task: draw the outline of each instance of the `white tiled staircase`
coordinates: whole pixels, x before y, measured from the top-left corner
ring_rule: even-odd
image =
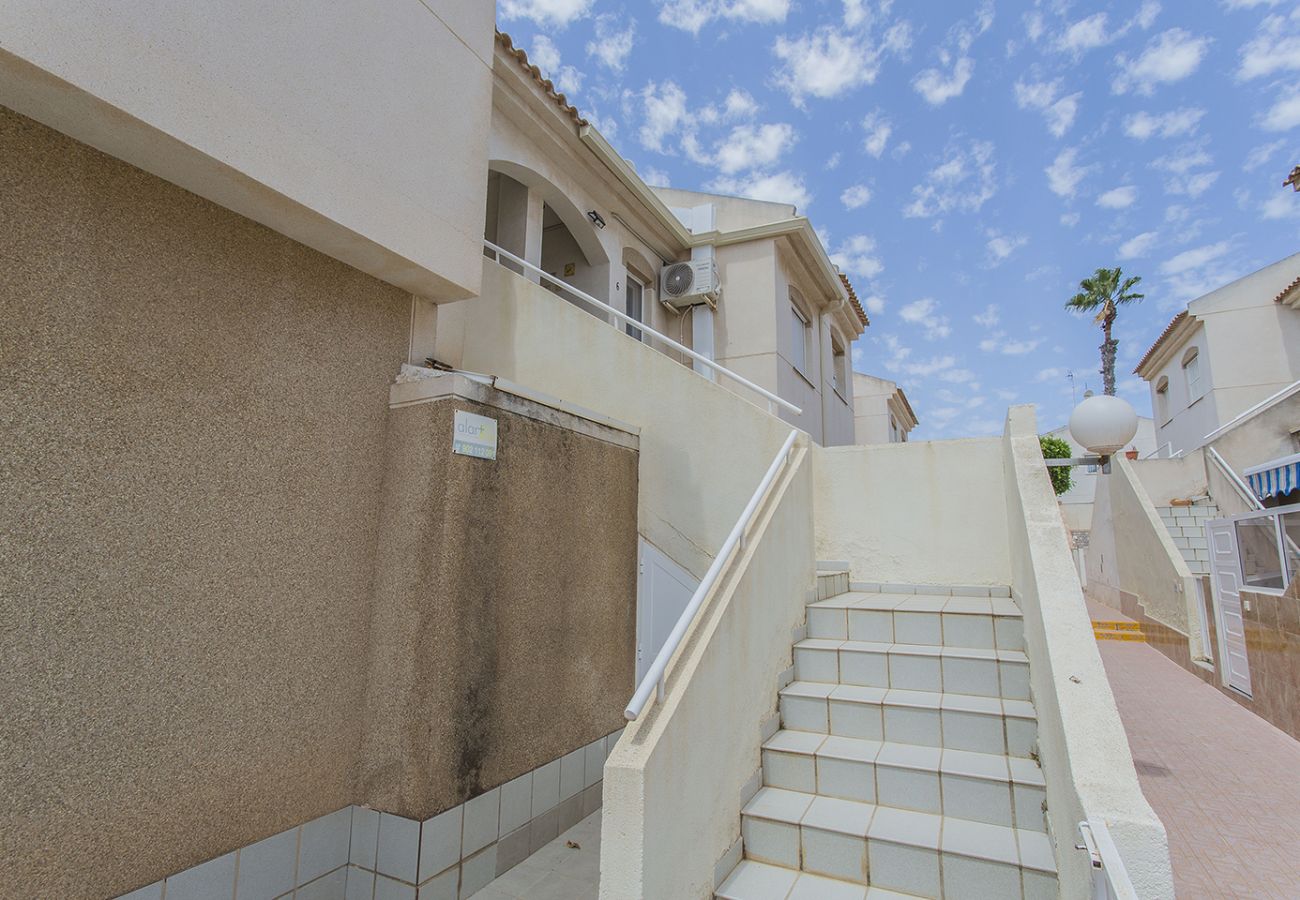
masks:
[[[1175,545],[1179,550],[1193,575],[1210,575],[1209,550],[1204,528],[1206,522],[1221,516],[1218,507],[1209,497],[1198,499],[1190,505],[1156,507],[1158,512]]]
[[[879,590],[834,592],[848,581],[828,582],[833,573],[822,572],[819,600],[808,607],[807,637],[794,645],[794,680],[779,691],[781,728],[762,745],[762,786],[742,812],[743,859],[715,894],[725,900],[880,900],[906,897],[1046,900],[1057,897],[1056,868],[1044,818],[1045,786],[1035,755],[1036,730],[1020,611],[1006,589],[868,585]]]

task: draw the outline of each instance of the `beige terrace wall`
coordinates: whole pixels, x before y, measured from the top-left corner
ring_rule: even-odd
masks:
[[[1112,460],[1112,474],[1098,478],[1091,546],[1088,555],[1087,581],[1089,595],[1112,608],[1122,609],[1121,592],[1136,595],[1146,615],[1190,638],[1193,658],[1209,656],[1209,649],[1201,647],[1200,613],[1194,578],[1172,540],[1132,462],[1118,456]],[[1164,487],[1182,487],[1195,482],[1196,459],[1185,461],[1183,478],[1164,479]],[[1160,471],[1167,476],[1174,466],[1163,466]]]
[[[406,355],[410,295],[0,107],[0,484],[0,675],[5,713],[0,719],[0,793],[7,801],[0,837],[0,894],[21,885],[30,897],[111,897],[152,879],[351,803],[361,732],[360,716],[389,381]]]
[[[1166,506],[1176,499],[1190,499],[1203,496],[1207,493],[1206,461],[1201,451],[1196,450],[1181,458],[1153,458],[1128,461],[1130,471],[1140,482],[1155,506]],[[1098,475],[1099,483],[1108,476]]]
[[[639,533],[698,578],[703,575],[791,428],[760,408],[507,269],[485,259],[482,296],[471,303],[445,305],[438,310],[437,358],[469,371],[493,374],[630,424],[640,430]]]
[[[1072,848],[1078,843],[1077,822],[1090,818],[1107,824],[1141,900],[1172,900],[1174,894],[1166,831],[1141,792],[1125,734],[1096,645],[1056,501],[1043,461],[1032,406],[1012,407],[1002,443],[1005,466],[1005,497],[1016,598],[1024,615],[1026,649],[1031,665],[1031,693],[1037,714],[1039,759],[1047,783],[1048,825],[1056,847],[1062,900],[1083,900],[1092,896],[1088,886],[1091,875],[1087,855]]]
[[[740,839],[740,812],[749,795],[744,786],[757,783],[762,723],[775,714],[779,673],[791,665],[791,632],[802,621],[814,580],[811,459],[797,444],[795,458],[772,488],[749,534],[750,540],[693,623],[669,669],[665,701],[652,703],[628,728],[605,764],[601,900],[641,900],[645,898],[699,898],[713,895],[716,865]]]
[[[862,447],[819,448],[815,454],[818,559],[848,561],[854,581],[926,584],[1009,585],[1012,579],[999,439],[968,439],[949,441],[896,443]]]

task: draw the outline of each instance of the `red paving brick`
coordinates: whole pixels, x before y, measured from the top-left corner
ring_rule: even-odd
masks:
[[[1099,647],[1127,734],[1143,791],[1168,832],[1177,896],[1182,900],[1253,898],[1291,900],[1300,897],[1300,743],[1223,695],[1145,644],[1099,641]]]

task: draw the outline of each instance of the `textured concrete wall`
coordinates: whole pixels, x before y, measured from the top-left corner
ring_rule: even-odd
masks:
[[[395,408],[390,415],[381,543],[378,556],[367,699],[363,800],[378,809],[422,820],[620,728],[623,707],[635,684],[637,451],[484,404],[451,398]],[[490,416],[498,421],[498,459],[492,461],[451,454],[452,420],[456,409]]]
[[[109,896],[197,862],[352,802],[351,772],[359,751],[362,689],[389,380],[405,357],[411,298],[399,290],[0,107],[0,523],[0,669],[4,714],[0,719],[0,894],[65,898]]]

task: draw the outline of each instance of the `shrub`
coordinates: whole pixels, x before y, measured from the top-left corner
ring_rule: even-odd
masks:
[[[1040,443],[1044,459],[1052,459],[1069,458],[1073,455],[1070,445],[1064,439],[1054,436],[1046,435],[1040,437]],[[1059,496],[1070,489],[1072,471],[1070,467],[1061,466],[1047,468],[1055,494]]]

